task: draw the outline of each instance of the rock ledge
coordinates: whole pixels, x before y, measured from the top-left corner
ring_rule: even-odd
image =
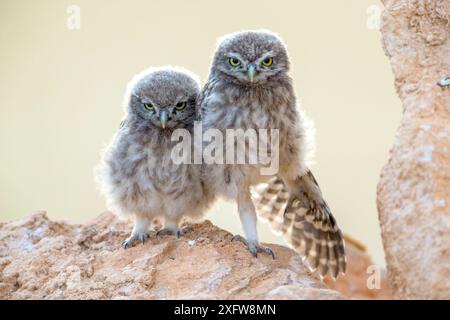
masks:
[[[156,239],[153,235],[144,245],[138,244],[133,248],[125,250],[120,247],[120,243],[130,232],[131,224],[120,220],[110,213],[105,213],[83,226],[49,220],[44,212],[38,212],[20,220],[0,224],[0,299],[345,299],[344,295],[329,288],[304,266],[300,257],[291,249],[276,245],[270,245],[276,253],[277,260],[263,254],[257,259],[253,258],[241,242],[231,242],[231,234],[218,228],[208,221],[193,226],[193,231],[176,240],[172,235]],[[360,282],[348,275],[332,284],[348,296],[363,298],[375,298],[377,294],[365,295]],[[350,246],[350,260],[358,259],[363,270],[368,261],[358,258],[357,247]],[[353,285],[347,283],[351,278]]]

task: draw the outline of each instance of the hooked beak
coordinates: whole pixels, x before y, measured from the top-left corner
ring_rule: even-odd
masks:
[[[254,81],[254,77],[256,72],[256,66],[252,63],[247,66],[247,75],[250,82],[253,82]]]
[[[160,113],[159,117],[162,128],[165,129],[167,124],[168,118],[168,111],[164,109],[160,111]]]

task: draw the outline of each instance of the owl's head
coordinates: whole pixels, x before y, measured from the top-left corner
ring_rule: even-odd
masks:
[[[275,80],[281,76],[285,76],[289,69],[289,61],[286,48],[281,39],[275,34],[268,31],[245,31],[227,35],[219,39],[218,46],[213,59],[212,70],[217,75],[222,76],[231,81],[243,84],[263,84],[270,80]]]
[[[196,112],[196,100],[200,90],[199,83],[196,76],[190,72],[181,68],[165,67],[159,68],[151,68],[144,71],[135,76],[129,84],[125,99],[125,105],[127,116],[144,127],[155,127],[161,129],[173,129],[186,127],[194,123]]]

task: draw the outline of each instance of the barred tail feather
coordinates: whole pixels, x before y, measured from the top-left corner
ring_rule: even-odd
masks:
[[[343,236],[326,202],[323,198],[319,186],[309,170],[305,175],[295,180],[298,185],[299,194],[289,194],[283,181],[278,177],[274,177],[263,187],[256,191],[253,199],[258,214],[269,223],[272,229],[283,234],[286,239],[299,254],[306,258],[310,267],[318,270],[319,274],[323,276],[329,272],[333,277],[337,277],[340,273],[345,273],[346,267],[345,250]]]

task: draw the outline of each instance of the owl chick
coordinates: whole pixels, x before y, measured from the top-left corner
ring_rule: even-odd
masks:
[[[191,133],[196,115],[196,101],[200,88],[195,76],[184,70],[168,67],[147,70],[139,74],[130,82],[124,99],[125,115],[120,128],[105,151],[98,175],[101,189],[107,200],[107,204],[111,211],[126,215],[135,215],[135,224],[132,233],[122,244],[124,248],[131,247],[137,238],[143,243],[148,235],[149,226],[154,218],[162,218],[165,227],[158,234],[175,234],[178,238],[182,229],[178,228],[183,217],[194,219],[200,218],[212,199],[201,179],[201,166],[193,164],[175,164],[172,160],[171,154],[173,146],[178,142],[171,139],[172,132],[176,129],[186,129]]]
[[[273,255],[272,249],[259,244],[256,225],[257,212],[273,223],[276,229],[284,234],[290,244],[302,255],[307,258],[310,266],[314,269],[318,268],[321,275],[325,275],[329,271],[335,277],[346,268],[343,237],[314,177],[305,164],[310,149],[311,133],[306,117],[296,109],[296,100],[291,79],[288,74],[289,62],[286,47],[277,35],[263,31],[248,31],[228,35],[221,39],[214,55],[209,77],[199,100],[201,116],[204,130],[212,128],[224,132],[228,129],[279,129],[279,169],[277,174],[269,179],[261,173],[261,165],[248,164],[226,165],[219,164],[212,166],[206,173],[205,181],[215,193],[236,200],[245,238],[235,235],[236,239],[244,242],[255,257],[258,250]],[[257,190],[252,198],[251,189],[262,182],[267,182],[266,189]]]

